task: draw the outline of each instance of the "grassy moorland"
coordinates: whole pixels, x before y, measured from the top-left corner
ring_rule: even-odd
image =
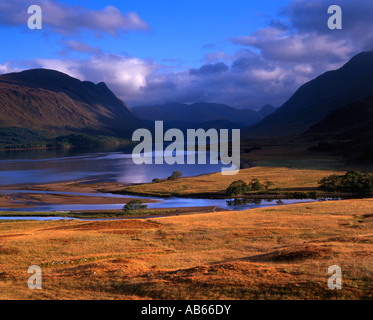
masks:
[[[188,177],[175,180],[164,180],[159,183],[155,183],[135,185],[127,187],[122,190],[123,193],[132,193],[141,195],[164,196],[226,196],[225,191],[228,186],[234,181],[241,180],[248,182],[252,179],[257,179],[262,182],[266,181],[270,181],[274,183],[270,190],[273,193],[282,193],[285,191],[302,191],[317,190],[318,182],[324,177],[333,174],[339,174],[343,171],[329,170],[305,169],[300,169],[285,167],[265,167],[260,166],[247,169],[242,169],[237,175],[231,176],[223,176],[219,173],[212,174],[194,177]]]
[[[37,222],[33,221],[0,221],[0,299],[373,299],[373,233],[373,199],[362,199],[312,203],[257,209],[240,212],[219,212],[158,218],[149,220],[129,220],[90,222],[68,221]],[[43,289],[31,291],[27,288],[28,267],[35,264],[41,266],[43,273]],[[337,291],[328,289],[328,268],[331,264],[342,267],[343,289]]]
[[[14,221],[0,220],[0,299],[373,299],[373,293],[373,199],[353,199],[338,201],[323,201],[249,210],[240,212],[228,211],[210,212],[209,208],[192,208],[187,212],[170,212],[170,216],[144,219],[126,219],[106,221],[81,221],[73,220],[51,221]],[[236,176],[223,176],[215,174],[127,187],[129,192],[163,195],[177,194],[182,195],[221,195],[232,181],[241,179],[247,181],[256,178],[262,181],[272,181],[275,189],[298,191],[314,190],[321,178],[334,173],[340,174],[350,169],[359,169],[354,165],[346,165],[336,158],[306,153],[303,148],[277,146],[271,147],[263,141],[260,150],[243,154],[243,158],[254,163],[255,167],[243,170]],[[43,273],[43,289],[31,291],[27,286],[28,275],[27,270],[30,265],[40,265]],[[337,265],[342,268],[343,289],[337,291],[328,289],[328,266]],[[59,185],[64,189],[81,187],[75,184]],[[123,186],[116,185],[113,189],[122,190]],[[92,214],[108,214],[87,212],[87,217]],[[105,185],[105,192],[111,186]],[[370,171],[368,164],[364,169]]]

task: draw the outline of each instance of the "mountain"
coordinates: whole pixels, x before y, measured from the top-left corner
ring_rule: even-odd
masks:
[[[373,94],[373,51],[368,52],[363,52],[355,56],[351,60],[338,70],[327,72],[313,80],[301,86],[285,104],[263,120],[245,130],[244,134],[249,137],[268,136],[283,136],[302,133],[320,121],[332,111],[351,102],[361,100],[368,97]]]
[[[334,110],[321,121],[310,128],[306,133],[321,136],[325,136],[329,138],[344,140],[357,139],[365,140],[368,138],[373,138],[373,95],[361,101],[356,101]]]
[[[139,118],[150,121],[163,120],[166,127],[173,127],[182,129],[199,127],[204,128],[243,128],[253,124],[264,118],[256,111],[249,109],[236,109],[227,105],[202,102],[198,102],[190,105],[178,103],[169,103],[161,105],[143,106],[133,107],[132,110]]]
[[[264,118],[276,111],[277,109],[273,106],[269,104],[267,104],[261,108],[258,112],[263,118]]]
[[[137,117],[126,105],[123,101],[117,98],[103,82],[97,84],[87,81],[81,81],[58,71],[43,69],[33,69],[25,71],[0,75],[0,128],[11,127],[24,128],[52,133],[56,136],[68,133],[79,133],[127,136],[136,128],[143,124]]]
[[[352,158],[363,160],[373,160],[373,95],[368,98],[363,100],[350,103],[342,107],[337,108],[325,117],[324,119],[307,130],[306,135],[310,136],[314,140],[319,140],[319,146],[312,148],[317,151],[338,151]]]

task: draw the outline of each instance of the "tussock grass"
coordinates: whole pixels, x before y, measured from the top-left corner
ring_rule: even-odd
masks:
[[[5,299],[237,299],[372,299],[373,262],[372,223],[370,216],[373,211],[373,199],[320,202],[256,209],[239,212],[216,212],[141,220],[87,222],[73,221],[51,221],[47,222],[25,221],[8,221],[0,223],[0,246],[6,254],[0,254],[0,298]],[[327,289],[328,267],[335,264],[341,266],[343,274],[343,290],[337,292]],[[31,291],[27,288],[28,267],[35,264],[41,265],[43,273],[43,289]]]

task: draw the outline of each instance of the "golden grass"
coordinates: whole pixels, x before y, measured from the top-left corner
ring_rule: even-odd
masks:
[[[154,183],[131,186],[124,189],[126,191],[142,194],[148,194],[156,196],[163,195],[179,195],[212,194],[224,194],[226,189],[233,181],[242,180],[249,182],[253,179],[257,179],[262,182],[271,181],[275,184],[271,189],[280,188],[290,190],[303,190],[313,188],[317,188],[318,182],[324,177],[333,174],[340,174],[345,171],[313,169],[303,169],[287,167],[270,167],[260,166],[241,170],[237,175],[231,176],[222,176],[221,173],[216,173],[202,176],[182,178],[175,181],[164,181],[160,183]]]
[[[219,212],[141,220],[109,221],[94,222],[62,221],[39,222],[33,221],[0,221],[0,299],[321,299],[372,299],[373,261],[373,199],[318,202],[249,210],[241,212]],[[43,273],[43,289],[31,291],[27,288],[28,267],[35,264],[41,266]],[[343,273],[343,289],[338,291],[329,290],[326,283],[330,275],[326,272],[331,265],[340,265]]]

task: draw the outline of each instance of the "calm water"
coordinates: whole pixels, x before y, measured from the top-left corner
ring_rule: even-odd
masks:
[[[149,182],[156,178],[165,178],[171,175],[173,171],[180,170],[184,176],[192,176],[221,171],[221,165],[166,165],[135,165],[132,160],[131,149],[109,148],[99,149],[84,149],[10,152],[0,152],[0,185],[3,186],[18,184],[17,190],[0,190],[0,194],[35,193],[46,193],[94,196],[98,194],[75,193],[69,192],[51,192],[22,190],[22,185],[58,182],[76,180],[105,181],[127,183],[142,183]],[[317,201],[312,199],[298,200],[283,200],[279,202],[275,200],[259,200],[237,205],[229,205],[226,199],[165,198],[167,199],[157,198],[158,202],[148,204],[148,208],[168,208],[213,206],[225,209],[244,210],[244,209]],[[74,205],[52,204],[42,204],[36,207],[17,209],[11,211],[29,211],[40,212],[121,209],[125,203],[124,199],[132,196],[105,194],[99,196],[119,198],[117,204]],[[5,218],[0,219],[24,219],[55,220],[62,219],[57,217],[37,218],[21,217]],[[10,210],[1,207],[0,211]]]
[[[284,199],[280,200],[272,199],[263,199],[247,200],[247,203],[243,204],[232,204],[226,199],[212,199],[182,198],[175,197],[167,198],[162,198],[146,197],[149,199],[158,201],[153,203],[148,203],[148,208],[154,209],[163,208],[198,207],[214,206],[219,208],[231,210],[243,210],[251,208],[267,207],[271,206],[291,204],[305,202],[313,202],[318,200],[310,199]],[[90,205],[84,204],[49,204],[26,208],[21,208],[11,209],[11,211],[26,212],[76,211],[83,210],[98,210],[121,209],[126,201],[127,198],[139,198],[144,199],[145,197],[141,196],[125,195],[121,195],[106,193],[100,193],[99,196],[119,199],[117,204],[94,204]],[[93,196],[97,196],[97,194],[66,192],[42,191],[16,190],[0,190],[0,194],[8,195],[25,193],[32,194],[63,194],[70,195]],[[0,211],[5,211],[10,209],[0,208]]]
[[[171,175],[173,171],[180,170],[184,176],[192,176],[221,171],[222,164],[214,165],[209,164],[203,165],[169,165],[165,164],[161,165],[135,165],[132,160],[131,149],[127,148],[120,149],[117,148],[95,149],[83,149],[35,151],[5,152],[0,152],[0,185],[42,183],[46,183],[77,180],[84,180],[103,181],[127,183],[141,183],[150,182],[155,178],[166,178]],[[209,162],[208,156],[206,161]]]

